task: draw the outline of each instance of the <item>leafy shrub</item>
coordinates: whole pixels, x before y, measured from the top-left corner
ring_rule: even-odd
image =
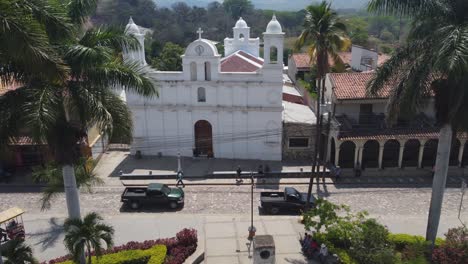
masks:
[[[95,256],[92,257],[92,262],[100,264],[162,264],[166,256],[166,246],[162,245],[157,245],[147,250],[134,249],[136,250],[126,250],[115,253],[104,255],[99,258]],[[59,263],[57,264],[73,264],[74,262],[68,259],[67,261]]]
[[[468,229],[465,227],[451,228],[446,235],[446,239],[444,244],[434,250],[432,255],[432,259],[434,263],[443,264],[463,264],[468,263]]]
[[[107,256],[114,253],[118,253],[124,251],[139,250],[146,251],[158,245],[164,245],[167,250],[167,255],[164,263],[164,258],[162,258],[162,262],[158,262],[158,258],[152,258],[147,261],[149,264],[161,263],[174,264],[181,264],[192,254],[196,251],[198,239],[196,230],[192,229],[184,229],[175,235],[176,237],[138,242],[132,241],[120,246],[116,246],[111,249],[103,251],[103,254]],[[48,264],[71,264],[74,262],[66,262],[72,258],[68,255],[61,257],[49,261]],[[131,263],[132,264],[139,264],[139,262]],[[45,264],[48,262],[44,262],[41,264]],[[98,264],[102,264],[101,262],[97,262]],[[99,261],[104,257],[103,256]]]
[[[332,252],[338,256],[340,260],[340,263],[345,264],[359,264],[359,263],[352,259],[349,255],[346,250],[342,249],[333,249],[335,250],[329,252]]]
[[[197,231],[193,229],[184,229],[175,235],[178,241],[179,245],[186,246],[190,246],[198,243],[197,235]]]
[[[149,256],[146,256],[138,259],[123,261],[122,264],[147,264],[150,258]],[[99,262],[98,262],[99,264],[101,263]]]

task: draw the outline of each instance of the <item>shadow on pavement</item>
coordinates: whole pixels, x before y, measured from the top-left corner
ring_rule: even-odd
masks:
[[[121,205],[120,209],[118,210],[122,213],[166,213],[182,211],[184,207],[179,207],[175,209],[171,209],[166,205],[157,205],[145,206],[141,207],[138,209],[131,209],[129,206],[125,205]]]
[[[28,234],[29,237],[34,238],[39,238],[39,241],[34,245],[40,245],[43,250],[47,249],[48,248],[53,247],[58,240],[60,236],[63,232],[63,227],[61,222],[59,223],[57,219],[58,218],[51,218],[49,221],[50,227],[47,229],[39,231],[39,232]]]

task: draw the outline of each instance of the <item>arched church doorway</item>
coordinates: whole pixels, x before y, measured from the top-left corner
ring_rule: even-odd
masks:
[[[194,154],[196,155],[200,155],[212,157],[213,155],[213,148],[212,127],[211,125],[208,121],[204,120],[200,120],[195,123],[194,127],[195,133],[195,149]]]

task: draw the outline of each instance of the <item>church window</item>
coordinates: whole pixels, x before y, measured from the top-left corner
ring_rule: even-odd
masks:
[[[197,79],[197,66],[195,62],[192,62],[190,65],[190,71],[191,77],[191,81],[196,81]]]
[[[197,91],[198,102],[206,102],[206,92],[205,88],[201,87],[199,87]]]
[[[270,63],[275,64],[277,63],[278,59],[278,51],[277,47],[273,46],[271,47],[270,48]]]
[[[239,36],[239,39],[242,40],[244,39],[244,34],[241,33]]]
[[[205,62],[205,80],[207,81],[211,81],[211,67],[210,62]]]

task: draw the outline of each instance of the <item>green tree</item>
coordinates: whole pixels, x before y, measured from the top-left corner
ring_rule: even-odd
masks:
[[[314,173],[317,166],[317,157],[320,143],[319,138],[321,126],[320,121],[321,118],[319,108],[321,100],[325,79],[326,73],[330,72],[329,57],[332,58],[337,67],[344,64],[337,52],[348,49],[351,44],[349,38],[345,37],[346,27],[339,19],[338,14],[331,9],[331,4],[324,1],[320,4],[307,6],[306,11],[307,11],[304,22],[304,29],[295,44],[296,51],[306,46],[310,55],[310,61],[314,63],[317,67],[317,73],[316,80],[318,84],[318,94],[316,111],[316,115],[320,118],[317,125],[315,151],[316,155],[314,155],[311,178],[308,190],[307,203],[310,199]]]
[[[182,71],[182,60],[181,56],[184,54],[185,50],[180,46],[171,42],[167,42],[159,55],[155,60],[155,62],[152,66],[161,71]]]
[[[0,258],[2,257],[6,258],[3,264],[34,264],[39,263],[33,256],[32,248],[25,244],[23,240],[15,239],[8,242],[3,245]]]
[[[64,183],[62,175],[61,166],[53,161],[44,167],[38,167],[33,169],[33,178],[35,182],[46,183],[46,187],[42,190],[41,206],[41,210],[45,210],[51,208],[51,203],[58,195],[60,193],[64,191]],[[84,187],[87,192],[92,192],[92,187],[104,184],[102,179],[97,176],[93,171],[95,164],[94,160],[91,158],[86,158],[82,157],[77,160],[74,167],[77,187],[78,188]]]
[[[401,113],[416,113],[426,103],[429,96],[434,96],[436,118],[440,128],[438,148],[433,183],[426,238],[434,245],[439,224],[442,203],[446,182],[452,138],[454,132],[468,129],[466,114],[468,107],[468,2],[464,0],[371,0],[369,6],[370,11],[391,15],[401,15],[410,17],[414,21],[408,37],[409,41],[396,50],[391,58],[377,70],[375,77],[368,85],[369,92],[375,94],[382,90],[385,85],[391,81],[393,87],[389,101],[389,121],[394,120]]]
[[[21,87],[5,94],[0,99],[0,146],[6,146],[21,131],[27,131],[35,143],[47,143],[55,155],[55,161],[61,165],[68,212],[70,218],[81,219],[79,196],[73,167],[81,155],[80,147],[87,139],[87,129],[94,126],[111,138],[131,139],[132,127],[131,114],[124,101],[112,89],[120,86],[144,96],[156,96],[155,86],[144,74],[143,67],[137,64],[125,62],[122,57],[123,48],[135,49],[139,43],[135,38],[124,34],[123,30],[114,28],[93,28],[86,30],[82,22],[88,19],[80,16],[89,14],[88,6],[94,6],[91,2],[76,0],[77,2],[62,7],[70,14],[70,20],[75,21],[74,34],[50,47],[56,52],[69,70],[65,76],[51,78],[42,74],[33,74],[26,83],[20,77]],[[75,11],[64,8],[80,8],[83,4],[84,11]],[[12,75],[2,75],[0,79],[7,78]],[[83,257],[80,263],[85,263]],[[20,66],[26,68],[22,63]]]
[[[95,255],[98,257],[102,255],[103,245],[103,241],[108,249],[113,246],[113,239],[114,231],[113,227],[107,225],[102,222],[103,218],[96,213],[93,212],[86,215],[83,219],[70,218],[65,221],[64,226],[65,235],[64,242],[67,249],[73,257],[75,261],[78,261],[81,253],[85,248],[88,256],[88,264],[91,264],[92,257],[91,253],[94,251]]]
[[[50,81],[56,81],[61,79],[67,75],[68,69],[61,58],[57,51],[52,48],[52,44],[64,37],[70,36],[71,32],[71,26],[66,16],[66,12],[55,2],[50,3],[46,0],[26,1],[28,0],[5,0],[0,2],[0,80],[1,84],[6,86],[13,85],[18,82],[22,82],[26,83],[37,77],[44,78]]]
[[[230,14],[232,18],[237,19],[243,15],[244,14],[252,10],[253,6],[250,0],[224,0],[223,2],[223,6],[227,14]]]
[[[339,213],[344,212],[349,214],[349,207],[342,205],[337,205],[330,202],[324,199],[320,198],[316,200],[314,207],[306,211],[303,215],[303,222],[305,229],[309,231],[313,228],[317,232],[321,232],[323,227],[326,229],[332,224],[336,223],[340,218]]]

